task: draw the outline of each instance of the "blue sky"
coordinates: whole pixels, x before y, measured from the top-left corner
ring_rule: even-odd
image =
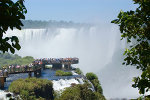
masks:
[[[59,21],[62,20],[66,21],[83,22],[87,22],[104,21],[110,21],[117,17],[117,15],[121,9],[124,11],[130,10],[131,9],[135,9],[136,5],[134,5],[132,0],[25,0],[25,5],[28,11],[28,12],[26,15],[26,19],[39,20],[55,20]]]

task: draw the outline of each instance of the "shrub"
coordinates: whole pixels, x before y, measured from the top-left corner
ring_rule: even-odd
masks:
[[[91,82],[93,85],[95,89],[95,91],[101,93],[99,94],[103,94],[103,91],[100,83],[98,79],[93,79],[95,80],[91,80]]]
[[[97,79],[99,78],[95,75],[97,74],[95,74],[91,72],[86,74],[87,79],[91,81],[92,80]]]
[[[81,70],[78,68],[77,69],[76,67],[75,72],[80,75],[83,74]]]
[[[94,92],[96,99],[94,100],[106,100],[106,99],[103,95],[98,92]]]
[[[101,94],[103,94],[103,91],[100,83],[96,74],[92,73],[87,73],[86,76],[89,81],[93,84],[95,91]]]
[[[102,94],[99,94],[99,95],[94,92],[90,89],[89,90],[89,85],[87,84],[79,84],[72,87],[69,87],[64,90],[59,98],[56,99],[59,100],[104,100],[106,99],[102,96],[99,96]]]
[[[72,72],[65,72],[61,70],[57,70],[56,72],[56,76],[72,76]]]
[[[19,79],[15,81],[13,81],[9,87],[9,91],[10,91],[16,94],[19,94],[23,100],[30,100],[41,99],[43,98],[52,100],[53,98],[53,90],[52,85],[53,85],[51,81],[44,79],[30,78],[26,78],[28,79]]]

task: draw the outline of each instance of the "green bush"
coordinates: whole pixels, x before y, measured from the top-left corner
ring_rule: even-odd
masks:
[[[97,94],[90,89],[89,90],[89,85],[87,84],[79,84],[72,87],[69,87],[64,90],[59,98],[56,99],[59,100],[104,100],[106,99],[102,96],[100,95],[102,94]]]
[[[57,70],[55,75],[58,76],[72,76],[72,72],[65,72],[61,70]]]
[[[91,81],[92,80],[97,79],[99,78],[95,75],[97,74],[95,74],[91,72],[86,74],[87,79]]]
[[[78,68],[77,69],[76,67],[75,72],[80,75],[83,74],[81,70]]]
[[[51,81],[44,79],[30,78],[26,78],[28,79],[19,79],[15,81],[12,82],[9,87],[9,91],[15,93],[15,94],[19,94],[23,100],[31,100],[40,99],[42,100],[42,98],[46,99],[53,100],[53,89],[52,87],[53,85]]]
[[[107,99],[103,96],[105,95],[103,95],[98,92],[94,92],[96,99],[94,100],[105,100]]]
[[[98,79],[93,79],[95,80],[91,80],[91,82],[93,85],[95,89],[95,91],[101,93],[99,94],[103,94],[103,91],[100,83]]]
[[[100,83],[96,74],[92,73],[87,73],[86,76],[89,81],[93,84],[95,91],[101,94],[103,94],[103,91]]]

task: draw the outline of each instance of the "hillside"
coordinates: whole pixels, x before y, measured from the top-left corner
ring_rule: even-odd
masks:
[[[4,67],[2,66],[16,65],[26,65],[31,63],[34,59],[34,58],[30,56],[22,57],[16,54],[15,54],[3,53],[5,54],[0,54],[0,68]]]

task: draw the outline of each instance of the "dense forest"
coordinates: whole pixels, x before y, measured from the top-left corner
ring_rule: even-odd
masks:
[[[75,23],[71,21],[66,22],[68,21],[59,21],[51,20],[47,21],[33,20],[22,20],[22,22],[24,26],[21,28],[25,29],[30,28],[36,29],[39,28],[37,29],[42,28],[56,27],[61,28],[59,27],[64,28],[76,27],[87,26],[87,27],[91,25],[90,24],[82,23]]]
[[[15,54],[3,53],[5,54],[0,54],[0,68],[5,67],[3,66],[16,65],[27,65],[31,63],[34,59],[34,58],[30,56],[22,57],[16,54]]]

